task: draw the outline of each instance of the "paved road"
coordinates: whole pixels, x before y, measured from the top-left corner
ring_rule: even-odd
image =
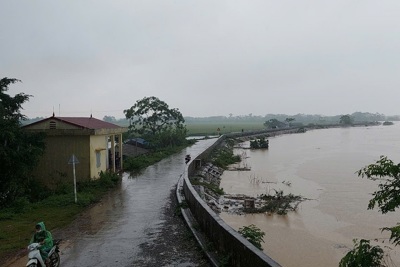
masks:
[[[193,158],[217,140],[215,139],[199,141],[194,145],[148,168],[141,174],[133,178],[124,173],[120,189],[109,194],[102,202],[91,209],[74,223],[70,230],[71,238],[64,231],[64,243],[62,251],[62,267],[83,266],[145,266],[143,257],[147,257],[143,250],[153,243],[168,242],[162,239],[171,238],[171,235],[163,235],[162,231],[167,229],[165,225],[166,220],[163,214],[166,206],[170,205],[171,199],[171,191],[176,185],[185,168],[184,158],[186,154],[191,154]],[[206,266],[185,260],[180,262],[178,258],[176,262],[167,266]],[[164,251],[159,253],[163,255]],[[150,262],[148,266],[152,266]]]

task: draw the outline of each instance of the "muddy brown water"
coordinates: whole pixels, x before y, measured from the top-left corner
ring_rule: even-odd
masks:
[[[263,245],[264,252],[285,267],[299,266],[316,267],[331,267],[338,266],[339,261],[353,245],[352,239],[371,239],[373,245],[385,246],[390,256],[385,259],[391,266],[400,266],[400,248],[388,245],[388,234],[381,233],[380,228],[387,226],[395,226],[400,220],[398,211],[383,215],[376,209],[367,211],[367,205],[373,191],[377,189],[376,183],[359,177],[355,172],[363,167],[376,161],[382,155],[386,155],[395,162],[400,162],[400,123],[392,126],[382,126],[315,130],[302,134],[281,135],[270,139],[270,148],[266,150],[237,149],[235,153],[248,157],[238,165],[242,167],[250,167],[251,171],[225,171],[222,176],[221,186],[228,194],[244,194],[252,196],[268,193],[274,193],[273,189],[282,189],[286,194],[291,193],[310,199],[301,203],[297,211],[284,216],[263,214],[239,215],[220,213],[223,220],[236,230],[246,225],[254,224],[266,233]],[[247,142],[243,146],[250,146]]]

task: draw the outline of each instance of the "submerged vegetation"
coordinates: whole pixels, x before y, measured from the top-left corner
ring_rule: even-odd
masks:
[[[260,208],[252,210],[246,210],[246,212],[257,213],[268,212],[272,213],[276,213],[280,215],[285,215],[289,211],[295,211],[300,203],[305,199],[302,197],[291,194],[285,195],[282,190],[274,190],[276,195],[263,194],[259,196],[260,199],[266,201]]]
[[[268,148],[269,146],[269,141],[265,139],[265,137],[263,136],[258,139],[250,140],[250,148],[253,149],[257,149]]]

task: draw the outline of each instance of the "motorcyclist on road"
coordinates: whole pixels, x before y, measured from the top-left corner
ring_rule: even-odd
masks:
[[[53,242],[52,235],[49,231],[46,230],[44,222],[40,222],[36,224],[35,228],[35,232],[30,241],[30,245],[32,243],[40,243],[41,247],[40,248],[40,253],[44,261],[45,261],[47,265],[49,262],[48,256],[48,252],[50,251],[53,246]]]

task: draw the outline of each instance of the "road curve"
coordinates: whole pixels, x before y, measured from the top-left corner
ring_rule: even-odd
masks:
[[[169,202],[171,189],[175,187],[185,168],[184,158],[186,154],[191,154],[192,159],[216,141],[216,139],[200,140],[194,145],[149,167],[136,177],[131,178],[128,174],[124,174],[120,188],[107,195],[101,202],[79,218],[75,224],[78,235],[71,239],[67,239],[62,249],[62,267],[83,266],[133,266],[136,259],[140,256],[141,244],[152,242],[159,242],[158,237],[162,231],[163,219],[162,214],[164,205]],[[180,265],[184,266],[194,266],[192,265]]]

